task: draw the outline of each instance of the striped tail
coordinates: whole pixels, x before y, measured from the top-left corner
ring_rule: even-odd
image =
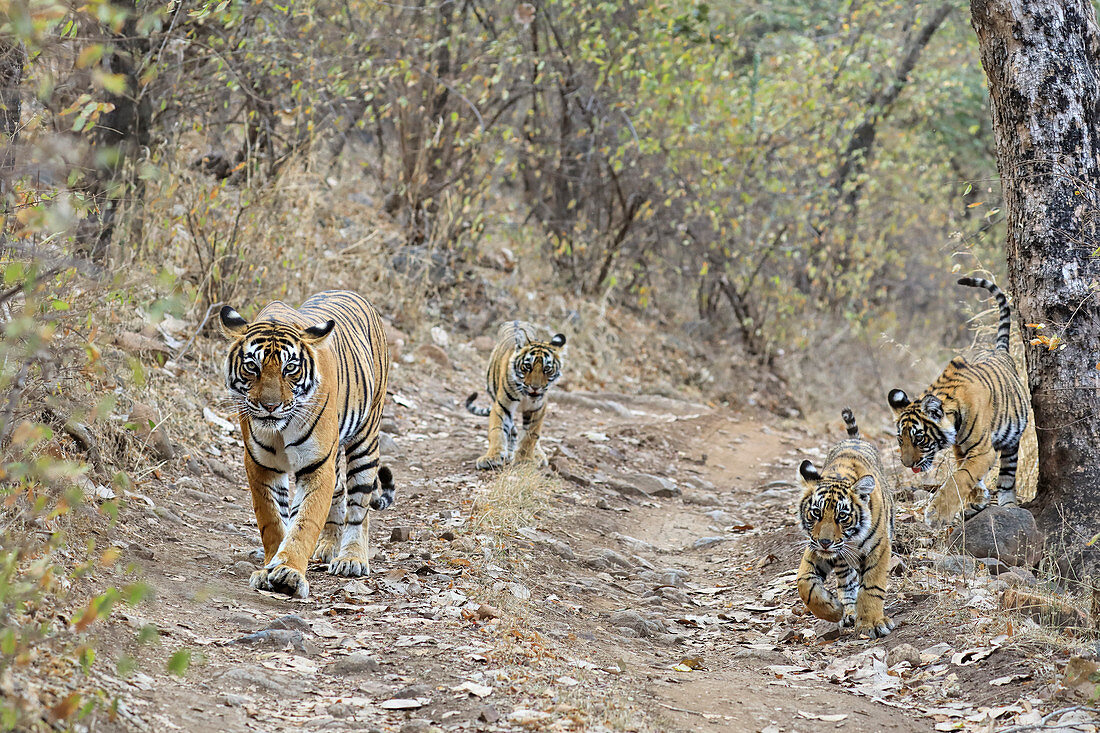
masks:
[[[395,487],[391,470],[384,466],[379,468],[376,481],[376,487],[381,492],[370,500],[370,508],[374,510],[384,510],[393,504],[395,500]]]
[[[842,411],[842,415],[847,431],[849,438],[859,438],[859,431],[854,414],[851,409],[846,407]]]
[[[994,347],[1008,352],[1011,327],[1011,314],[1007,297],[995,283],[986,279],[965,277],[958,280],[958,284],[966,286],[985,288],[996,298],[1000,312],[1000,318]]]
[[[465,404],[468,411],[476,416],[486,417],[490,415],[490,409],[486,408],[478,407],[473,404],[477,397],[477,393],[475,392],[468,396]]]

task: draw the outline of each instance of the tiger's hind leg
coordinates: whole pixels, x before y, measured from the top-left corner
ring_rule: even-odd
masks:
[[[1017,505],[1015,485],[1019,444],[1018,442],[1010,446],[1006,446],[1000,453],[1000,464],[998,480],[998,504],[1002,506]]]
[[[346,461],[343,456],[337,461],[336,483],[329,512],[314,552],[312,558],[326,564],[331,563],[339,551],[346,513]]]
[[[380,455],[377,429],[375,425],[374,435],[368,440],[365,431],[349,442],[346,452],[347,462],[346,478],[347,494],[346,502],[347,508],[339,551],[329,566],[329,572],[335,575],[353,577],[369,574],[369,524],[368,505],[372,491],[376,488]]]
[[[825,585],[825,580],[831,569],[830,565],[818,563],[810,551],[806,549],[799,567],[797,584],[800,597],[807,608],[818,618],[832,622],[840,622],[844,614],[844,608],[833,593]]]

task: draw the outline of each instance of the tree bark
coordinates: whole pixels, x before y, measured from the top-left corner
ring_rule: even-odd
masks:
[[[972,23],[978,37],[982,64],[988,78],[992,119],[1007,219],[1007,263],[1021,334],[1037,335],[1026,324],[1044,324],[1041,336],[1061,338],[1060,347],[1038,344],[1026,346],[1028,376],[1038,438],[1039,485],[1033,509],[1050,542],[1065,551],[1062,555],[1080,557],[1086,542],[1100,530],[1100,395],[1097,347],[1100,330],[1100,257],[1096,256],[1100,238],[1100,35],[1090,0],[971,0]]]
[[[17,176],[16,167],[16,148],[21,120],[21,103],[22,85],[26,55],[22,44],[9,41],[0,41],[0,130],[3,136],[0,140],[0,211],[6,213],[11,202],[7,200],[11,193],[13,181]]]

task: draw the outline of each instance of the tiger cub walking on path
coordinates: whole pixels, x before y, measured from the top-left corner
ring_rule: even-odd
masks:
[[[476,391],[466,399],[466,409],[473,414],[489,418],[488,451],[475,462],[478,469],[500,468],[514,457],[516,461],[533,461],[539,466],[547,465],[547,460],[538,443],[546,408],[546,395],[551,385],[561,376],[562,352],[567,337],[558,332],[548,341],[537,340],[535,328],[531,324],[513,320],[500,327],[501,338],[491,353],[487,376],[487,390],[492,403],[490,408],[475,407]],[[522,414],[523,435],[517,446],[516,410]]]
[[[807,607],[818,618],[839,623],[841,628],[855,626],[856,632],[883,638],[893,630],[895,622],[885,615],[883,609],[889,571],[894,520],[893,500],[886,483],[877,450],[872,444],[862,439],[852,411],[846,408],[841,412],[849,435],[831,449],[820,472],[809,460],[802,461],[799,470],[805,489],[799,505],[800,523],[808,539],[799,570],[797,583],[800,596]],[[824,584],[830,570],[836,573],[839,599]]]
[[[365,299],[349,291],[328,291],[312,296],[297,310],[277,300],[268,304],[250,324],[234,309],[226,305],[220,313],[224,333],[234,339],[226,359],[225,380],[239,417],[244,447],[244,461],[266,563],[251,576],[251,587],[304,598],[308,595],[306,565],[311,556],[329,564],[329,572],[347,577],[368,574],[369,509],[385,509],[395,501],[392,473],[380,464],[379,431],[390,361],[384,329],[376,311]]]
[[[1026,392],[1009,351],[1011,312],[1005,294],[990,280],[964,277],[957,284],[987,289],[996,299],[1001,313],[993,350],[969,361],[961,356],[954,358],[928,389],[912,400],[902,389],[891,390],[887,398],[895,416],[902,463],[917,473],[931,468],[936,452],[953,445],[957,468],[939,489],[925,511],[925,520],[934,526],[950,522],[965,507],[965,519],[987,507],[989,496],[984,480],[999,453],[998,501],[1000,505],[1016,505],[1015,482],[1019,444],[1028,421]]]

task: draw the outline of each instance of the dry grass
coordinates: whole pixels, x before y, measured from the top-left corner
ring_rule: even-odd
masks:
[[[511,534],[522,527],[528,527],[537,523],[538,515],[550,506],[549,498],[559,480],[528,463],[510,465],[502,471],[477,494],[471,511],[470,528],[475,531],[479,531],[498,536]]]

